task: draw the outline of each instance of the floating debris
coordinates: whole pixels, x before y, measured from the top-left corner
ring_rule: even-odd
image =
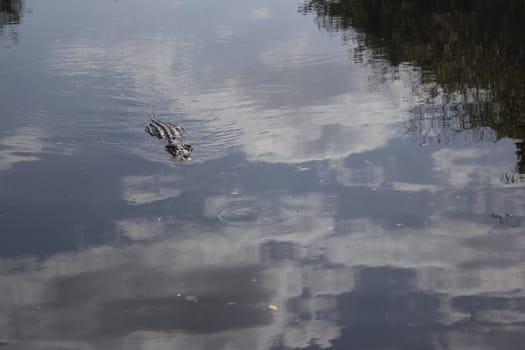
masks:
[[[191,295],[187,295],[184,297],[187,301],[196,303],[198,302],[198,298],[195,296]]]
[[[511,226],[516,227],[521,225],[522,219],[520,216],[513,216],[512,214],[506,213],[499,214],[497,213],[494,213],[490,214],[490,217],[497,220],[500,224],[510,225]]]
[[[272,310],[273,311],[277,311],[278,309],[278,307],[276,305],[272,304],[268,304],[268,309]]]

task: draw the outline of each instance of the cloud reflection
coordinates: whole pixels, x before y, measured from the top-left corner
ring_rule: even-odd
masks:
[[[72,154],[71,148],[50,143],[44,132],[37,128],[33,127],[22,127],[16,129],[10,134],[0,137],[0,149],[3,149],[0,153],[0,171],[6,171],[12,169],[16,164],[24,162],[31,162],[40,160],[43,154],[51,153]]]
[[[435,173],[440,175],[440,176],[448,186],[462,188],[475,185],[479,186],[496,185],[501,184],[499,178],[501,174],[501,170],[507,167],[499,167],[494,164],[494,159],[500,159],[504,155],[503,148],[493,147],[489,149],[471,148],[464,148],[459,150],[449,149],[444,149],[434,152],[432,156],[433,160],[433,165]],[[492,161],[488,162],[489,158]]]
[[[258,20],[268,20],[272,18],[272,12],[270,8],[266,7],[256,7],[258,8],[253,8],[251,11],[252,18]]]
[[[246,160],[286,164],[329,159],[328,171],[342,187],[327,195],[312,191],[301,195],[277,192],[234,195],[210,194],[203,201],[200,222],[174,216],[147,216],[115,219],[112,233],[131,243],[101,246],[76,253],[63,253],[40,259],[30,257],[0,260],[2,291],[0,305],[9,316],[1,319],[4,339],[35,339],[46,343],[82,339],[80,347],[104,349],[190,348],[195,349],[271,349],[281,345],[293,348],[329,347],[344,334],[341,319],[361,322],[344,305],[343,299],[354,301],[354,310],[367,298],[366,280],[376,269],[382,277],[376,287],[403,285],[393,299],[397,302],[409,292],[420,293],[428,304],[436,305],[448,344],[482,345],[486,334],[461,331],[462,322],[487,322],[487,317],[504,328],[510,323],[503,318],[521,320],[521,309],[496,315],[491,308],[477,312],[457,303],[463,299],[502,298],[510,303],[524,295],[522,227],[502,226],[489,220],[492,198],[520,216],[525,206],[521,197],[497,195],[495,165],[482,162],[487,157],[497,157],[500,152],[473,148],[436,150],[430,154],[430,165],[439,179],[436,185],[423,179],[406,178],[391,180],[387,163],[349,167],[344,159],[383,148],[400,135],[397,129],[421,95],[412,96],[414,79],[419,80],[419,71],[409,68],[400,71],[400,78],[370,84],[371,91],[358,88],[361,70],[347,61],[346,50],[321,50],[310,34],[293,35],[298,39],[274,38],[245,53],[252,61],[222,52],[211,62],[202,42],[208,38],[177,35],[151,37],[146,35],[112,43],[83,38],[56,46],[53,67],[59,72],[79,79],[106,78],[135,95],[133,99],[184,119],[202,160],[220,159],[233,149],[242,151]],[[137,207],[180,196],[175,177],[133,176],[121,180],[122,198]],[[402,204],[389,202],[388,190],[418,204],[419,224],[395,223],[367,212],[367,206],[397,219]],[[213,38],[246,46],[235,26],[214,25]],[[318,89],[314,77],[321,77],[335,65],[340,76]],[[361,187],[380,187],[371,204],[365,200]],[[9,152],[2,162],[8,168],[25,156]],[[24,141],[17,147],[36,154],[44,147]],[[401,320],[411,322],[413,306],[402,309]],[[184,293],[199,296],[199,304],[184,301]],[[282,77],[267,86],[264,79],[272,73]],[[480,188],[477,194],[457,194],[467,187]],[[381,322],[395,322],[380,310]],[[256,10],[256,20],[269,15],[264,11]],[[267,309],[269,302],[278,306],[278,313]],[[409,276],[405,282],[391,271]],[[521,331],[524,326],[511,324]]]
[[[361,90],[355,79],[362,79],[359,67],[349,64],[346,52],[335,42],[336,47],[317,48],[317,39],[306,33],[299,34],[300,40],[276,40],[246,53],[252,57],[248,67],[250,74],[240,71],[227,54],[220,53],[216,60],[204,66],[196,67],[206,53],[199,41],[190,40],[186,37],[162,38],[139,38],[140,46],[136,40],[110,45],[106,42],[83,39],[56,48],[53,66],[56,71],[78,77],[114,77],[116,85],[126,85],[136,95],[133,100],[140,100],[155,109],[178,114],[189,120],[184,126],[189,130],[201,160],[216,158],[233,148],[240,148],[250,160],[277,163],[298,163],[313,160],[334,159],[381,148],[397,135],[396,126],[408,117],[403,106],[401,110],[392,99],[385,94]],[[311,79],[305,81],[287,78],[291,73],[295,77],[320,77],[334,70],[334,65],[340,66],[344,73],[325,78],[329,88],[318,87]],[[219,26],[219,35],[230,38],[235,35],[233,26]],[[270,74],[275,76],[269,94],[263,80]],[[401,93],[402,84],[390,88],[404,96],[410,92]],[[300,98],[300,103],[292,102]],[[254,85],[254,80],[261,82]]]
[[[182,192],[176,188],[173,188],[174,184],[178,178],[175,176],[162,176],[158,177],[150,176],[127,176],[122,180],[123,192],[123,199],[131,204],[138,205],[150,203],[176,197]]]
[[[342,316],[338,296],[356,294],[361,288],[362,268],[391,268],[412,272],[414,277],[410,287],[432,295],[440,295],[442,320],[449,328],[464,320],[464,311],[451,301],[460,297],[497,296],[510,300],[525,290],[522,261],[525,244],[519,227],[495,227],[490,223],[476,223],[456,217],[445,210],[435,210],[428,227],[420,228],[405,226],[390,228],[370,218],[336,220],[334,198],[314,193],[300,196],[276,193],[260,200],[247,195],[213,196],[207,198],[204,213],[208,220],[199,224],[174,217],[126,219],[116,222],[118,232],[134,240],[155,237],[151,242],[121,246],[104,246],[75,253],[62,253],[43,259],[27,257],[0,260],[2,275],[0,305],[7,317],[1,336],[5,339],[26,339],[50,344],[59,339],[69,345],[97,333],[101,340],[80,341],[79,346],[105,348],[169,348],[175,343],[197,349],[214,349],[219,344],[234,349],[270,349],[280,342],[289,348],[306,348],[314,344],[326,349],[343,334],[338,321]],[[514,324],[521,330],[522,309],[502,311],[501,317],[495,317],[496,310],[487,309],[478,311],[476,318],[479,322],[490,322],[503,325]],[[501,256],[491,240],[494,235],[513,244],[501,246]],[[295,209],[293,216],[274,217],[283,207]],[[199,303],[186,302],[180,294],[198,295]],[[268,302],[279,306],[275,313],[266,308]],[[437,190],[434,195],[448,197],[448,191]],[[277,212],[267,211],[268,204],[276,207]],[[29,319],[35,326],[29,329],[25,327]],[[508,264],[500,265],[501,258],[508,259]],[[280,254],[282,248],[294,253]]]

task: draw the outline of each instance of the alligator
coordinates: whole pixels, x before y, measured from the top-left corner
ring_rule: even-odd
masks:
[[[160,121],[156,116],[154,112],[149,115],[150,121],[148,125],[145,129],[148,134],[159,139],[165,139],[169,142],[165,147],[166,151],[179,160],[190,159],[190,154],[193,149],[191,145],[183,142],[182,141],[186,134],[185,130],[181,127],[171,123]]]

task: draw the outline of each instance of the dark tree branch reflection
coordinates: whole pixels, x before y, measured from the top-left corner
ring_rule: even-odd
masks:
[[[505,137],[525,140],[525,28],[521,23],[525,15],[525,5],[524,1],[456,0],[435,1],[423,0],[309,0],[298,10],[304,14],[317,13],[316,21],[320,28],[332,32],[342,32],[345,40],[350,37],[357,41],[358,46],[355,52],[355,60],[362,63],[367,55],[384,61],[395,68],[407,63],[420,69],[422,79],[416,84],[425,86],[427,99],[422,107],[415,110],[409,131],[442,139],[462,130],[475,130],[480,137],[480,130],[489,128],[494,134],[484,132],[484,137],[499,139]],[[518,163],[516,170],[521,173],[525,173],[525,158],[522,144],[517,144]],[[435,111],[442,108],[442,114]],[[432,94],[439,89],[440,94]]]

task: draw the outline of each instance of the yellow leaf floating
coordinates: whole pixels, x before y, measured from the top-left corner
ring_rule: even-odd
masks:
[[[268,304],[268,308],[273,311],[277,311],[278,309],[278,307],[276,305],[272,304]]]
[[[185,298],[185,300],[196,303],[198,302],[198,298],[196,296],[190,295],[186,295]]]

